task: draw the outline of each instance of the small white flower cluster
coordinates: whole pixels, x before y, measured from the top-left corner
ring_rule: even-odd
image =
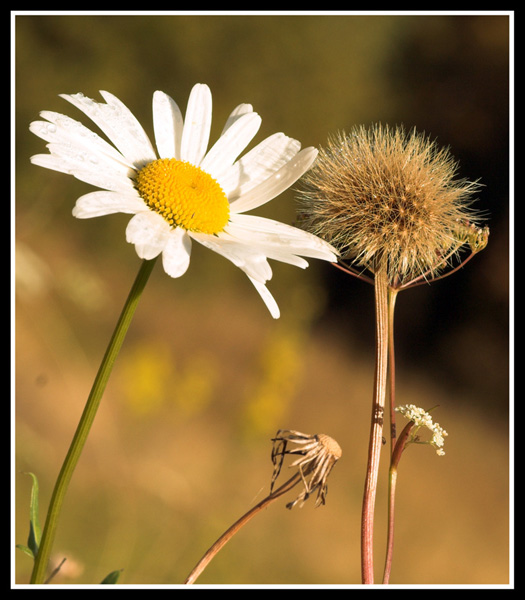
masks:
[[[448,436],[448,434],[438,423],[434,423],[430,414],[423,409],[412,404],[410,405],[396,407],[396,412],[400,412],[404,417],[413,422],[416,428],[416,432],[420,427],[427,427],[432,433],[432,438],[428,443],[436,448],[436,452],[440,456],[446,455],[443,449],[444,441],[444,437]]]

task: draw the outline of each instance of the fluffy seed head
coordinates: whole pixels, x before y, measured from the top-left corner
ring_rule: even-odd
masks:
[[[401,127],[394,128],[376,125],[368,129],[362,126],[353,129],[350,134],[340,133],[329,140],[327,147],[320,150],[316,164],[303,179],[304,187],[300,193],[300,219],[304,228],[332,243],[340,252],[342,257],[374,273],[383,270],[387,272],[389,283],[395,286],[424,274],[433,277],[465,242],[464,223],[471,223],[476,213],[470,208],[473,193],[479,188],[477,183],[455,178],[458,166],[446,148],[442,149],[414,130],[408,133]]]

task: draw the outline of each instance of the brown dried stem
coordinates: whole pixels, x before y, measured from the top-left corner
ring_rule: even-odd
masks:
[[[223,533],[217,540],[206,552],[190,573],[183,584],[193,584],[201,574],[214,557],[235,534],[259,512],[278,498],[286,493],[303,480],[302,474],[298,471],[286,482],[253,507]]]
[[[382,439],[387,380],[388,354],[388,284],[386,271],[381,270],[375,274],[376,337],[376,359],[372,413],[367,468],[363,501],[362,516],[361,548],[362,558],[362,581],[365,585],[374,583],[373,560],[373,543],[374,513]]]

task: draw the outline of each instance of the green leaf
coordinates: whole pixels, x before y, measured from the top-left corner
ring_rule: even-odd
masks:
[[[101,582],[101,584],[115,584],[117,583],[119,578],[122,571],[122,569],[118,570],[116,570],[108,574]]]
[[[16,548],[19,549],[30,557],[34,559],[35,557],[31,549],[26,546],[22,544],[18,544],[17,543]]]
[[[36,556],[39,548],[41,537],[41,531],[38,511],[39,509],[39,489],[37,477],[32,473],[27,473],[33,480],[30,503],[30,529],[27,544],[33,555]]]

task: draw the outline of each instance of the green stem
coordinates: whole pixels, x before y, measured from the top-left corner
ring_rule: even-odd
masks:
[[[98,409],[105,388],[115,361],[120,350],[142,293],[157,260],[143,261],[143,262],[130,292],[100,366],[69,449],[57,479],[51,498],[39,548],[35,561],[30,583],[37,584],[43,583],[62,505],[70,481],[79,459]]]
[[[373,545],[374,513],[381,450],[387,380],[388,342],[388,285],[387,274],[379,270],[375,275],[376,338],[376,360],[370,436],[369,441],[368,460],[362,511],[361,538],[362,580],[363,584],[374,584]]]

